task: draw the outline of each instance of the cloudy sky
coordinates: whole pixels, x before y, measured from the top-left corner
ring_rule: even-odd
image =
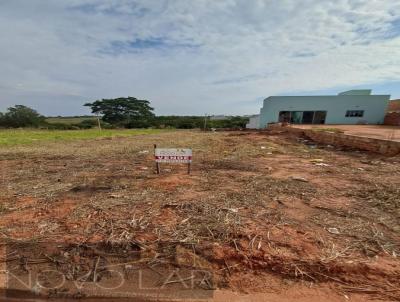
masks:
[[[356,88],[373,88],[375,93],[391,94],[393,98],[400,98],[400,1],[384,0],[132,0],[0,0],[0,112],[13,104],[26,104],[47,115],[79,115],[90,113],[82,104],[96,99],[129,96],[151,100],[157,114],[246,114],[257,113],[264,98],[271,95],[336,93],[344,90]]]

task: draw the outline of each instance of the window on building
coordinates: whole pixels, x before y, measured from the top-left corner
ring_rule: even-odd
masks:
[[[279,112],[279,116],[278,118],[279,122],[285,122],[293,124],[325,124],[326,117],[327,115],[327,111],[281,111]]]
[[[302,122],[303,116],[303,112],[301,111],[293,111],[292,110],[291,115],[290,123],[295,124],[301,124]]]
[[[345,117],[346,116],[347,117],[363,117],[364,113],[364,111],[362,110],[348,110],[347,109]]]
[[[291,114],[290,111],[282,111],[280,112],[279,113],[279,122],[290,122],[290,118]]]

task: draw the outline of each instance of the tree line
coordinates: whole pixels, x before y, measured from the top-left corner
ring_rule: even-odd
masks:
[[[150,102],[146,100],[140,100],[133,97],[97,100],[91,103],[83,104],[91,109],[92,113],[99,117],[101,128],[175,128],[179,129],[210,128],[232,128],[236,129],[245,128],[248,118],[236,116],[218,120],[211,120],[202,116],[156,116],[154,113],[154,108],[150,106]],[[17,105],[9,108],[5,113],[0,113],[0,127],[7,128],[14,128],[25,127],[55,129],[85,129],[97,127],[98,123],[97,119],[92,117],[84,118],[78,123],[48,122],[45,117],[33,109],[23,105]]]

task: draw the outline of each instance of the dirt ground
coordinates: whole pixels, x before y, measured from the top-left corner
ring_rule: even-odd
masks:
[[[293,125],[294,127],[303,128],[301,129],[320,128],[318,129],[325,128],[338,129],[342,130],[345,134],[372,138],[383,139],[387,140],[400,141],[400,127],[396,126],[374,125]]]
[[[20,277],[32,272],[40,273],[51,267],[66,276],[65,287],[33,287],[33,293],[53,297],[128,296],[134,292],[145,300],[152,300],[155,296],[139,286],[125,285],[117,291],[93,289],[96,284],[111,284],[115,278],[109,264],[118,263],[119,275],[136,280],[133,274],[144,272],[144,284],[163,284],[166,299],[182,294],[182,299],[194,298],[217,301],[364,301],[368,299],[383,301],[400,301],[400,157],[385,157],[368,153],[341,150],[307,143],[296,138],[265,132],[228,132],[206,133],[191,131],[178,131],[158,134],[12,147],[0,149],[0,233],[2,252],[0,262]],[[192,175],[188,176],[184,165],[161,165],[161,175],[155,175],[152,148],[155,143],[160,147],[189,147],[193,149]],[[193,287],[181,292],[182,284],[190,280]],[[179,272],[183,276],[170,278],[170,272]],[[72,286],[78,279],[85,289]],[[45,285],[55,281],[48,273]],[[15,294],[21,288],[15,283]]]

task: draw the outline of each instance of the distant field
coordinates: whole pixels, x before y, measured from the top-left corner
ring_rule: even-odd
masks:
[[[78,130],[46,130],[24,129],[5,129],[0,131],[0,146],[9,146],[33,144],[38,142],[42,142],[70,140],[91,139],[103,137],[128,136],[144,134],[155,134],[167,130],[151,129],[116,129],[99,131],[98,129]]]
[[[48,118],[45,120],[49,123],[57,123],[74,124],[78,124],[84,120],[96,120],[96,117],[50,117],[52,118]]]

